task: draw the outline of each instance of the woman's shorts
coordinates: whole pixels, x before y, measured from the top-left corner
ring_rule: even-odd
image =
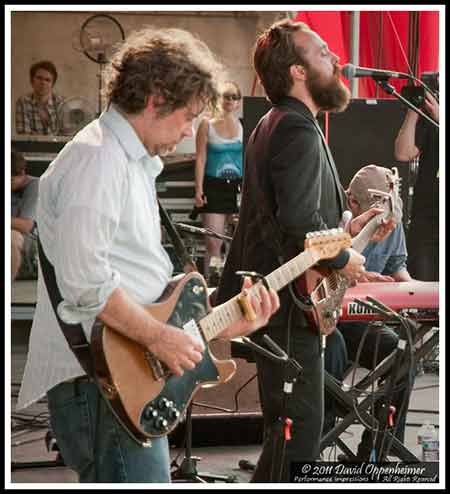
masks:
[[[233,180],[229,179],[223,179],[207,176],[205,176],[203,186],[204,194],[206,197],[207,202],[201,209],[200,213],[210,213],[233,214],[237,214],[239,209],[238,198],[240,191],[241,180],[237,179]]]

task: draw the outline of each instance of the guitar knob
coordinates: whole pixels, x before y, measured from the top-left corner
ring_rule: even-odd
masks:
[[[169,412],[168,414],[170,419],[175,420],[179,418],[180,414],[180,413],[177,408],[173,407],[169,410]]]
[[[164,410],[168,408],[170,403],[168,399],[164,397],[158,401],[158,407],[160,410]]]
[[[159,430],[163,430],[167,429],[168,425],[168,421],[165,419],[161,417],[158,417],[155,421],[154,426],[155,424],[155,428]]]
[[[148,420],[149,420],[158,416],[158,412],[152,407],[150,406],[146,408],[144,412],[144,418]]]

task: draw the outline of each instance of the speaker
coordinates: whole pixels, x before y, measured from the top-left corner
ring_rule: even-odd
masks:
[[[406,109],[399,100],[383,99],[353,99],[346,110],[341,113],[329,113],[329,146],[332,152],[339,174],[342,185],[346,188],[354,174],[365,165],[374,164],[388,168],[397,167],[401,181],[400,186],[400,191],[403,202],[403,221],[406,226],[408,211],[409,188],[411,184],[410,164],[396,161],[394,155],[394,143],[406,113]]]
[[[328,130],[328,143],[337,167],[342,185],[346,188],[354,174],[361,168],[368,164],[374,164],[388,168],[397,167],[401,181],[400,190],[403,203],[403,224],[407,225],[410,197],[409,192],[412,185],[412,178],[409,164],[396,161],[394,155],[394,142],[403,121],[407,109],[398,100],[386,99],[352,99],[346,110],[340,113],[329,113]],[[261,117],[272,107],[270,103],[265,97],[244,97],[243,113],[244,117],[244,146]],[[325,119],[322,113],[318,118],[321,128],[325,129]]]

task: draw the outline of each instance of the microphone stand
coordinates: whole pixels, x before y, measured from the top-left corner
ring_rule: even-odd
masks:
[[[386,92],[396,97],[398,100],[436,127],[439,128],[439,124],[434,120],[423,112],[400,94],[398,93],[392,85],[387,82],[387,79],[380,77],[373,77],[373,80]],[[406,229],[409,230],[410,218],[410,212],[412,205],[412,196],[408,193],[407,217],[406,222]]]
[[[439,129],[439,124],[434,120],[423,112],[409,101],[396,91],[394,87],[390,84],[389,84],[385,78],[373,77],[373,80],[386,92],[394,96],[405,105],[412,110],[424,118],[433,125]]]
[[[292,394],[294,384],[297,380],[303,370],[302,366],[294,359],[289,357],[284,350],[279,347],[267,334],[263,336],[263,340],[272,351],[270,351],[255,343],[246,337],[242,337],[243,344],[248,346],[265,357],[284,365],[283,399],[281,413],[265,441],[272,441],[274,445],[270,477],[270,482],[282,482],[282,478],[286,445],[286,442],[290,440],[290,430],[293,422],[286,414],[289,396]],[[244,468],[252,470],[253,466],[247,461]],[[242,460],[240,464],[244,465]]]
[[[189,233],[194,234],[214,237],[223,240],[227,241],[231,241],[232,239],[231,237],[221,234],[207,228],[202,228],[193,226],[178,222],[174,225],[180,230]]]
[[[387,456],[390,448],[386,446],[386,433],[389,431],[394,438],[397,425],[394,428],[393,413],[397,414],[396,421],[401,420],[400,414],[401,410],[392,409],[392,404],[395,386],[401,385],[401,364],[405,361],[406,355],[406,350],[411,342],[408,342],[407,335],[404,334],[400,336],[397,346],[393,364],[386,379],[385,389],[386,388],[378,418],[379,426],[375,447],[373,461],[380,462],[386,461]],[[387,319],[393,319],[400,323],[404,333],[406,331],[417,331],[416,325],[412,323],[408,326],[407,322],[408,318],[401,317],[398,313],[375,298],[368,295],[366,298],[368,302],[358,299],[354,299],[357,303],[383,315]],[[413,353],[416,350],[412,349]]]

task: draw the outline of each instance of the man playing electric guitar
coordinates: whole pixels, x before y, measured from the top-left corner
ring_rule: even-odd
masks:
[[[344,206],[344,191],[328,148],[317,121],[317,115],[322,111],[343,111],[349,103],[350,93],[340,78],[339,58],[330,50],[326,42],[302,23],[285,20],[275,23],[257,38],[254,53],[255,70],[273,107],[259,121],[246,146],[242,198],[239,219],[219,286],[217,300],[221,302],[238,293],[240,280],[235,275],[236,270],[250,270],[266,275],[303,250],[307,232],[337,228]],[[290,466],[293,461],[314,461],[318,459],[323,415],[323,375],[321,338],[319,332],[306,320],[304,310],[298,306],[291,292],[292,284],[280,291],[281,308],[271,319],[267,327],[255,333],[251,338],[259,344],[266,333],[303,367],[303,374],[293,386],[292,395],[285,408],[283,400],[284,367],[261,355],[255,354],[265,430],[264,446],[252,482],[290,481]],[[352,249],[345,249],[325,264],[352,280],[357,280],[363,273],[364,257]],[[284,415],[292,419],[291,438],[287,443],[283,458],[275,458],[279,417]],[[362,228],[371,216],[382,211],[374,210],[351,223],[353,233]],[[271,466],[276,463],[282,471],[273,478]]]
[[[145,447],[133,439],[118,421],[101,395],[96,383],[89,379],[71,348],[81,350],[79,345],[69,347],[65,338],[71,331],[62,332],[59,322],[78,327],[90,342],[93,323],[97,319],[126,339],[139,344],[140,352],[158,360],[176,376],[181,376],[201,361],[205,346],[202,339],[153,315],[143,307],[158,300],[171,278],[173,266],[161,243],[160,220],[156,198],[155,180],[162,170],[163,164],[160,157],[174,150],[177,143],[187,136],[193,136],[193,120],[218,97],[217,78],[223,71],[205,44],[187,32],[175,29],[157,31],[147,28],[130,35],[111,60],[106,81],[108,108],[69,142],[41,178],[37,222],[42,249],[54,271],[62,300],[54,307],[51,287],[39,272],[37,305],[30,338],[30,347],[17,408],[23,408],[47,394],[51,426],[65,464],[78,473],[80,482],[170,482],[168,439],[165,435],[153,439],[150,447]],[[254,320],[248,321],[242,315],[221,331],[218,337],[229,338],[248,333],[264,325],[279,306],[276,292],[261,287],[247,303],[255,312]],[[139,386],[139,381],[117,384],[120,391]],[[118,391],[108,383],[104,383],[112,399]],[[192,286],[194,293],[202,287]],[[94,360],[104,358],[96,353]],[[244,290],[251,286],[246,280]]]

